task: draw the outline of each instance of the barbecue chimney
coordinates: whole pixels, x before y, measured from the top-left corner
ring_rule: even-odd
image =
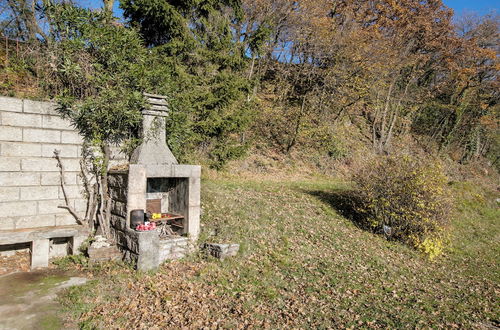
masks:
[[[166,98],[167,97],[158,95],[144,93],[150,105],[150,109],[142,109],[143,120],[142,125],[142,136],[143,141],[139,147],[134,152],[131,158],[131,164],[158,165],[179,164],[169,148],[166,142],[165,119],[168,115],[168,110]]]

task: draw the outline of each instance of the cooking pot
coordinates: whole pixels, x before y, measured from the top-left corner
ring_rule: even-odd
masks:
[[[144,223],[144,210],[142,209],[135,209],[130,212],[130,226],[132,229],[136,229],[137,226]]]

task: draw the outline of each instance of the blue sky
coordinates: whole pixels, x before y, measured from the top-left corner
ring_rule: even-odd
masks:
[[[500,0],[443,0],[444,4],[449,7],[453,8],[455,11],[455,15],[459,15],[465,11],[471,11],[476,12],[480,14],[485,14],[493,10],[500,14]]]

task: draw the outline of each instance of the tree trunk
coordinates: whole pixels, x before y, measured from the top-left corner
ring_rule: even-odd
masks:
[[[286,153],[289,154],[290,152],[294,145],[295,146],[300,129],[300,127],[304,110],[306,100],[306,96],[304,96],[302,102],[302,103],[299,114],[298,115],[295,127],[292,138],[288,145],[287,144]]]
[[[110,153],[110,147],[106,144],[101,144],[101,151],[103,155],[103,162],[100,174],[100,196],[101,200],[99,212],[99,224],[100,224],[102,233],[109,239],[112,239],[110,229],[111,207],[111,201],[109,191],[108,180],[108,176]]]
[[[104,10],[110,13],[113,13],[113,9],[115,0],[103,0],[104,8]]]
[[[390,108],[391,99],[394,86],[396,82],[396,78],[394,78],[389,87],[386,98],[383,111],[382,112],[380,122],[380,129],[378,133],[377,150],[378,153],[382,153],[384,148],[384,140],[385,142],[387,131],[386,133],[387,125],[387,116],[389,112]]]
[[[253,75],[254,69],[256,58],[255,54],[252,54],[252,60],[250,70],[248,77],[249,80],[251,80]]]

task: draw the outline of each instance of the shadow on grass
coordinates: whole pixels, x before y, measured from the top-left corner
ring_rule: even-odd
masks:
[[[361,200],[354,190],[349,190],[339,189],[331,191],[313,190],[304,190],[304,192],[317,198],[335,210],[336,212],[352,222],[356,226],[361,229],[373,232],[373,228],[367,225],[366,215],[359,211],[362,205]]]

